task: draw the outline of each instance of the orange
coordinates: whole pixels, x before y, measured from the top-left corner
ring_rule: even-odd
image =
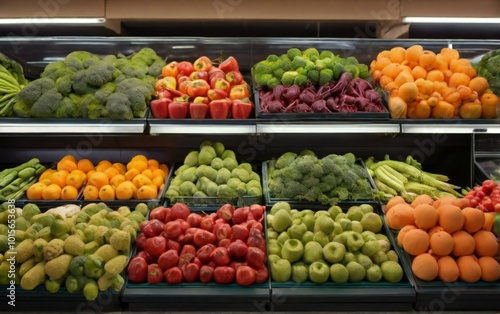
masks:
[[[383,57],[381,58],[376,60],[375,66],[375,70],[377,70],[381,71],[387,66],[393,62],[387,57]]]
[[[115,189],[110,185],[103,185],[99,190],[99,199],[105,201],[110,200],[114,200],[115,198]]]
[[[67,160],[71,161],[75,163],[77,162],[75,157],[72,155],[69,154],[64,156],[60,159],[60,161]]]
[[[89,184],[94,186],[98,189],[99,189],[103,186],[109,184],[109,179],[107,175],[103,172],[96,171],[90,178]]]
[[[81,159],[77,162],[77,166],[78,170],[83,171],[81,172],[87,173],[90,171],[95,169],[95,168],[92,162],[88,159]]]
[[[102,160],[96,165],[95,170],[98,172],[102,172],[113,165],[112,164],[110,161],[106,160]]]
[[[457,263],[459,270],[460,276],[459,276],[462,281],[469,282],[478,282],[481,278],[481,268],[476,260],[474,256],[462,256],[457,259]]]
[[[452,233],[453,241],[453,247],[452,254],[456,257],[462,256],[469,255],[473,254],[475,249],[475,241],[473,237],[468,232],[461,230]]]
[[[94,170],[90,170],[86,175],[86,179],[87,185],[90,181],[90,177],[97,171]]]
[[[441,205],[438,209],[439,215],[439,225],[443,227],[446,232],[452,233],[456,231],[461,230],[463,226],[465,220],[461,209],[457,206],[449,204],[445,205]]]
[[[405,54],[406,52],[404,48],[400,47],[393,47],[389,52],[389,59],[393,62],[398,63],[402,63],[404,60],[405,62]]]
[[[431,239],[433,234],[438,232],[440,231],[444,231],[443,227],[442,227],[438,225],[435,226],[431,228],[427,231],[429,235],[429,236]]]
[[[421,229],[426,230],[431,228],[435,226],[439,219],[439,215],[437,210],[432,205],[428,204],[420,204],[414,208],[415,224]]]
[[[498,251],[499,247],[496,236],[492,232],[488,231],[481,230],[472,235],[475,242],[475,254],[480,257],[485,256],[496,256]]]
[[[451,87],[458,87],[459,85],[463,85],[468,86],[470,82],[470,77],[467,75],[463,73],[460,73],[456,72],[451,75],[448,85]]]
[[[445,77],[443,72],[439,70],[432,70],[428,72],[427,75],[426,79],[432,81],[436,81],[443,82]]]
[[[419,59],[419,65],[427,71],[434,69],[434,67],[436,60],[436,54],[433,52],[429,50],[424,50],[420,56]]]
[[[374,81],[377,82],[379,81],[382,75],[382,71],[380,70],[376,70],[372,72],[371,75]]]
[[[140,172],[145,171],[143,170],[147,169],[147,161],[139,160],[131,160],[127,165],[127,170],[129,170],[133,168],[137,169]]]
[[[389,58],[389,54],[390,54],[389,50],[384,50],[380,52],[379,52],[376,59],[379,60],[383,58]]]
[[[498,281],[500,278],[500,265],[495,259],[495,258],[488,256],[483,256],[478,259],[478,263],[481,269],[481,278],[483,281],[492,282]]]
[[[61,190],[62,192],[61,186],[60,186],[57,184],[52,184],[43,189],[42,194],[42,199],[47,200],[57,200],[61,199]]]
[[[72,186],[68,185],[61,190],[61,199],[64,200],[76,200],[78,196],[78,189]]]
[[[459,277],[459,270],[458,266],[456,262],[452,257],[448,256],[443,256],[438,259],[438,265],[439,271],[438,275],[439,279],[443,281],[444,282],[455,282]]]
[[[438,277],[439,269],[438,263],[432,255],[428,253],[424,253],[415,257],[412,262],[411,268],[415,276],[420,279],[426,281],[431,281]]]
[[[423,53],[423,47],[420,45],[413,45],[409,47],[408,47],[405,52],[405,60],[411,63],[419,63],[420,57]]]
[[[92,185],[86,185],[83,192],[84,198],[86,200],[97,200],[99,197],[99,189],[96,187]]]
[[[387,202],[387,203],[384,209],[384,213],[386,213],[393,207],[398,204],[406,204],[406,202],[403,197],[402,197],[398,195],[393,197]]]
[[[148,160],[145,155],[139,154],[134,156],[131,159],[131,161],[136,161],[138,160],[143,161],[147,163]]]
[[[450,61],[449,62],[449,69],[453,72],[458,72],[459,69],[465,67],[470,67],[471,65],[469,60],[462,58],[458,58],[460,59],[453,59]]]
[[[121,200],[126,200],[133,199],[135,194],[137,190],[137,187],[130,181],[125,181],[120,184],[116,187],[115,193],[116,199]]]
[[[148,184],[152,184],[152,182],[150,178],[142,174],[138,174],[140,175],[135,176],[132,181],[137,188],[139,188],[143,186]]]
[[[104,170],[104,174],[106,174],[109,180],[113,178],[116,175],[120,174],[120,172],[117,168],[113,167],[110,167]]]
[[[39,180],[40,181],[42,181],[47,179],[50,180],[52,173],[56,172],[56,170],[52,168],[48,168],[40,175]]]
[[[448,70],[448,62],[441,54],[437,54],[439,55],[436,55],[436,61],[435,59],[434,69],[437,70],[444,71]]]
[[[453,59],[459,59],[460,57],[459,53],[457,50],[450,48],[442,48],[440,52],[440,54],[445,61],[449,64]]]
[[[77,166],[75,162],[68,159],[66,159],[59,161],[57,164],[57,169],[58,171],[62,170],[66,170],[68,173],[72,171],[77,169]]]
[[[402,71],[402,67],[400,64],[396,63],[391,63],[383,68],[382,70],[382,74],[384,77],[384,75],[389,77],[393,79],[395,79],[400,72]]]
[[[424,99],[426,99],[430,97],[434,90],[434,87],[433,82],[422,78],[417,78],[419,79],[415,80],[415,83],[417,87],[418,91]]]
[[[432,197],[426,194],[422,194],[420,195],[419,195],[414,199],[410,205],[414,208],[415,208],[419,205],[423,204],[432,205],[432,204],[434,201]]]
[[[430,237],[430,248],[433,254],[440,256],[444,256],[448,255],[453,251],[454,245],[454,240],[452,236],[445,231],[438,231],[433,233]]]
[[[393,229],[400,229],[407,225],[412,225],[415,223],[414,216],[414,210],[409,204],[403,203],[405,204],[398,204],[392,207],[386,214],[386,222],[389,227]]]
[[[483,226],[485,221],[485,214],[479,209],[471,207],[466,207],[462,209],[462,213],[464,216],[464,224],[463,229],[469,233],[473,234],[474,233],[482,229]]]
[[[163,177],[158,175],[158,176],[153,177],[151,181],[152,181],[152,182],[155,186],[160,187],[163,183],[164,185],[164,179]]]
[[[62,170],[52,173],[51,178],[51,182],[60,186],[61,188],[65,186],[66,184],[66,178],[69,174],[68,171],[64,170]]]
[[[485,212],[484,215],[485,221],[483,225],[482,230],[488,231],[492,231],[493,226],[495,222],[495,217],[496,213],[494,212]]]
[[[156,169],[152,171],[152,173],[153,177],[160,176],[164,179],[165,179],[166,175],[166,173],[161,169]]]
[[[125,179],[129,181],[132,181],[134,177],[140,174],[140,171],[138,169],[132,168],[126,172],[125,175]]]
[[[153,174],[152,170],[148,169],[144,169],[146,170],[142,171],[142,174],[151,179],[153,178]]]
[[[66,176],[66,186],[71,186],[78,190],[79,189],[83,186],[84,182],[84,177],[81,176],[81,174],[76,172],[77,170],[72,172]]]
[[[152,170],[157,169],[158,169],[160,165],[158,161],[155,159],[149,159],[147,160],[148,168]],[[154,169],[151,169],[152,168]]]
[[[469,85],[472,91],[475,91],[479,94],[477,95],[481,95],[489,88],[489,84],[487,80],[483,77],[475,77],[470,80]]]
[[[403,70],[398,74],[394,80],[394,82],[397,86],[401,86],[406,83],[410,82],[414,82],[414,78],[411,73],[412,72],[405,71]]]
[[[416,101],[417,98],[419,93],[417,86],[414,82],[406,82],[400,86],[398,93],[399,97],[401,97],[405,102],[410,103]],[[407,72],[403,72],[401,73],[405,73]]]
[[[42,194],[43,190],[48,186],[46,184],[39,182],[36,183],[30,186],[26,192],[26,195],[29,200],[41,200],[42,198]]]
[[[113,163],[112,166],[113,167],[117,169],[118,169],[120,174],[125,174],[127,170],[125,165],[122,163],[116,162],[118,163]]]
[[[118,185],[125,181],[126,181],[125,176],[122,174],[118,174],[111,178],[109,184],[116,188]]]
[[[136,198],[139,199],[152,199],[156,198],[157,194],[157,187],[154,185],[145,185],[138,188]]]
[[[425,79],[427,75],[427,72],[423,67],[419,66],[415,66],[411,71],[411,73],[415,80],[420,78]]]
[[[403,239],[403,247],[406,252],[412,255],[417,255],[425,253],[428,250],[430,241],[429,236],[424,230],[418,229],[410,229],[406,234]]]
[[[399,230],[397,237],[397,241],[398,245],[403,246],[403,241],[406,235],[410,230],[416,229],[418,228],[414,225],[407,225],[405,226]]]
[[[382,88],[385,88],[389,83],[393,82],[393,79],[392,78],[388,76],[382,75],[380,78],[379,83]]]

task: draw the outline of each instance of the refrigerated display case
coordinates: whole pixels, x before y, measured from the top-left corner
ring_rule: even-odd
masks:
[[[42,163],[51,163],[68,154],[93,160],[104,159],[122,161],[135,154],[143,154],[159,160],[182,161],[185,155],[205,140],[218,141],[236,152],[239,160],[258,164],[278,156],[287,151],[313,150],[317,155],[352,153],[362,160],[372,156],[382,160],[387,153],[392,159],[401,159],[410,154],[419,160],[428,171],[448,174],[454,184],[465,187],[475,184],[474,162],[485,153],[477,147],[484,143],[497,150],[500,131],[500,119],[467,121],[459,119],[448,120],[428,119],[424,120],[390,119],[371,120],[367,119],[295,120],[263,118],[254,117],[245,121],[202,121],[146,119],[136,121],[46,120],[7,118],[0,119],[0,144],[3,149],[0,159],[0,164],[8,164],[37,156]],[[52,37],[48,38],[0,38],[0,51],[11,54],[39,66],[58,60],[75,50],[85,50],[101,55],[122,53],[127,55],[144,47],[149,47],[168,60],[194,60],[203,54],[211,58],[233,55],[237,58],[242,73],[249,76],[251,66],[271,53],[284,53],[289,47],[327,49],[341,56],[356,56],[361,63],[369,64],[380,51],[397,46],[407,47],[414,44],[421,44],[426,49],[437,51],[444,47],[455,47],[465,58],[476,60],[489,50],[500,48],[500,41],[446,40],[381,40],[290,38],[157,38]],[[243,310],[259,310],[272,308],[282,301],[271,283],[268,289],[269,295],[259,289],[257,302],[248,302],[250,298],[220,299],[224,309]],[[437,290],[426,294],[423,286],[421,291],[401,298],[397,308],[392,307],[389,293],[381,300],[375,298],[369,301],[377,304],[379,310],[410,309],[416,304],[427,309],[441,291]],[[500,288],[498,283],[495,289],[476,290],[472,285],[460,293],[473,296],[480,293],[488,309],[495,309],[494,304],[485,301],[494,301]],[[147,308],[140,300],[140,294],[150,294],[152,290],[135,287],[121,298],[122,306],[126,308],[133,301]],[[318,294],[311,288],[308,293],[320,295],[314,300],[323,306],[335,308],[335,304],[344,300],[344,296],[337,295],[330,297],[318,287]],[[193,290],[193,295],[178,300],[182,309],[196,309],[193,304],[204,301],[197,298],[197,290]],[[365,303],[347,302],[349,310],[368,310]],[[445,309],[460,310],[462,303],[445,303]],[[310,310],[314,310],[315,303],[308,303],[309,295],[299,295]],[[154,299],[155,304],[163,305],[161,299]],[[252,295],[253,291],[245,290],[242,294]],[[52,299],[58,295],[46,295]],[[478,305],[478,309],[486,309]]]

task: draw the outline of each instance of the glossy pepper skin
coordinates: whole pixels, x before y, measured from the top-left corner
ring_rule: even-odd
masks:
[[[209,101],[207,97],[203,97],[199,96],[194,99],[193,102],[190,103],[189,107],[190,117],[193,119],[203,119],[207,118],[208,114],[208,108],[209,110],[208,101]]]
[[[229,93],[229,98],[233,100],[238,99],[250,98],[250,93],[248,87],[248,86],[245,82],[244,84],[234,85],[231,89]]]
[[[229,116],[232,104],[232,101],[229,99],[221,99],[219,100],[212,100],[209,104],[209,109],[210,115],[212,119],[227,119]]]
[[[184,99],[185,98],[180,97],[176,98],[175,98],[173,102],[171,102],[168,106],[168,113],[170,118],[175,119],[183,119],[187,117],[187,115],[189,108],[189,102]]]
[[[190,96],[188,97],[194,98],[200,96],[206,96],[207,93],[210,88],[209,84],[204,80],[200,79],[196,79],[196,80],[191,81],[188,85],[186,89],[186,94]]]
[[[173,101],[169,98],[160,98],[162,99],[158,99],[151,101],[150,105],[151,111],[153,115],[154,118],[168,118],[169,114],[168,108],[169,104]]]
[[[250,99],[246,98],[243,100],[237,99],[233,100],[233,102],[231,108],[231,115],[233,119],[245,119],[249,118],[254,106],[253,105],[249,100]]]

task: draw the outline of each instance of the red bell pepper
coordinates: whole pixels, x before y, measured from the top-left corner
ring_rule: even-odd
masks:
[[[208,81],[208,72],[204,71],[195,71],[191,73],[189,77],[190,77],[191,80],[195,80],[200,79],[207,81]]]
[[[190,77],[180,77],[178,81],[178,90],[183,94],[187,94],[187,90],[192,81],[188,78]]]
[[[209,106],[208,105],[208,98],[199,96],[195,98],[193,102],[191,102],[189,106],[190,116],[193,119],[203,119],[207,118]]]
[[[169,63],[162,68],[162,75],[163,77],[167,77],[170,76],[175,78],[179,72],[177,68],[178,64],[178,62],[174,61]]]
[[[194,71],[193,65],[191,62],[187,61],[181,61],[177,66],[178,73],[183,75],[188,76]]]
[[[183,97],[178,97],[173,100],[168,106],[168,111],[170,118],[175,119],[182,119],[186,118],[188,112],[189,106],[189,102]]]
[[[169,104],[173,101],[169,98],[162,98],[160,99],[156,99],[151,101],[150,105],[151,111],[153,115],[154,118],[167,118],[169,115],[169,109],[168,111]]]
[[[187,86],[186,93],[188,95],[192,98],[194,98],[198,96],[206,96],[207,92],[210,88],[209,84],[204,80],[200,79],[199,79],[189,82],[191,83]]]
[[[167,88],[176,89],[177,85],[177,82],[175,77],[168,76],[158,80],[155,84],[155,89],[156,91],[160,91]]]
[[[204,56],[203,56],[199,58],[194,62],[193,63],[193,67],[195,71],[210,71],[210,70],[213,66],[212,62],[208,57]]]
[[[243,77],[240,71],[231,71],[231,72],[227,73],[225,77],[226,79],[232,86],[241,84],[243,81]]]
[[[253,105],[248,98],[244,98],[243,100],[237,99],[233,100],[233,101],[231,109],[232,118],[235,119],[247,119],[250,115],[254,106]]]
[[[221,78],[225,78],[226,74],[223,71],[216,67],[212,67],[210,71],[208,73],[209,81],[211,81],[214,77],[216,78],[220,77]]]
[[[223,78],[219,78],[215,80],[213,86],[210,87],[213,89],[219,89],[224,91],[228,93],[229,92],[231,87],[229,82],[225,79]]]
[[[241,84],[237,85],[236,85],[232,87],[229,93],[229,98],[233,100],[238,99],[242,99],[250,97],[250,94],[248,86],[246,83]]]
[[[237,60],[233,57],[231,56],[229,57],[219,64],[218,68],[222,70],[226,73],[228,73],[232,71],[239,71],[239,66]]]
[[[207,95],[210,100],[214,100],[227,98],[228,94],[228,93],[222,90],[218,89],[210,89],[207,91]]]
[[[209,109],[210,115],[212,119],[227,119],[229,115],[231,108],[232,102],[231,100],[226,98],[227,99],[212,100],[209,104]]]

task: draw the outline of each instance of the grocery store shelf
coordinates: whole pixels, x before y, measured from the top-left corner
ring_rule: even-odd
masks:
[[[494,134],[500,134],[500,124],[461,124],[429,123],[424,124],[401,124],[401,132],[409,134],[434,134],[438,133],[445,134],[487,134],[485,133]]]
[[[32,24],[27,24],[25,29],[27,33],[23,36],[34,35],[32,32],[36,32],[38,27],[45,26],[45,18],[80,18],[91,17],[95,18],[100,17],[105,17],[105,13],[106,5],[105,0],[68,1],[49,1],[27,0],[19,0],[15,1],[2,1],[2,8],[0,11],[0,18],[33,18],[38,20]]]
[[[143,123],[123,122],[116,122],[112,124],[100,123],[65,123],[61,124],[51,123],[0,123],[0,133],[6,133],[11,134],[15,133],[20,134],[35,133],[39,134],[44,133],[48,133],[52,134],[56,133],[63,134],[79,134],[98,133],[111,134],[115,133],[128,134],[135,134],[144,132],[146,124],[144,119]]]
[[[255,123],[251,124],[234,124],[206,123],[202,124],[185,122],[187,123],[155,123],[150,121],[150,129],[149,133],[153,135],[166,134],[252,134],[256,133],[256,127]]]
[[[297,122],[281,122],[278,124],[257,124],[257,133],[400,133],[400,124],[384,123],[332,123],[334,122],[326,123],[321,123],[317,122],[313,123]]]

